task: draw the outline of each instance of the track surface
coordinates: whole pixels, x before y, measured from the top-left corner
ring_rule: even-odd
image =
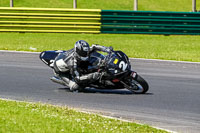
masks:
[[[13,53],[0,51],[0,98],[8,98],[17,100],[34,101],[39,101],[47,103],[71,106],[69,107],[81,108],[85,110],[91,110],[97,112],[102,112],[107,115],[111,116],[120,117],[142,123],[148,124],[162,128],[168,129],[174,131],[181,132],[196,133],[200,131],[200,64],[161,61],[139,60],[138,59],[132,60],[133,69],[139,73],[142,77],[148,81],[150,88],[147,94],[142,95],[130,94],[130,92],[126,90],[106,91],[94,90],[90,89],[85,93],[71,93],[64,87],[51,82],[49,78],[53,73],[47,66],[40,61],[37,54]]]

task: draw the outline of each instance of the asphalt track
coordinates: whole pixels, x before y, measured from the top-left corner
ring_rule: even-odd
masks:
[[[198,133],[200,130],[200,64],[196,63],[173,62],[148,60],[131,59],[133,69],[139,73],[142,77],[148,81],[150,88],[147,94],[141,95],[132,94],[126,90],[119,90],[111,91],[107,90],[103,91],[90,89],[84,93],[74,93],[70,92],[65,88],[50,81],[49,78],[52,74],[52,70],[39,60],[38,53],[31,54],[7,52],[0,51],[0,98],[7,98],[17,100],[36,101],[60,105],[65,105],[76,108],[82,108],[82,110],[91,110],[95,112],[103,113],[107,115],[134,121],[136,122],[143,123],[162,128],[183,133]]]

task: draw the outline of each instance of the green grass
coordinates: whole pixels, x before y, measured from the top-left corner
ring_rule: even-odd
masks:
[[[7,50],[30,51],[30,48],[37,48],[37,51],[52,50],[66,50],[72,48],[75,42],[80,39],[87,40],[90,44],[95,43],[107,46],[113,46],[115,50],[122,50],[130,57],[154,59],[163,59],[170,60],[189,61],[200,62],[200,38],[197,36],[171,36],[149,35],[124,35],[102,34],[76,34],[30,33],[0,33],[0,50]],[[146,125],[140,125],[133,123],[124,122],[117,120],[103,118],[97,115],[91,115],[71,110],[65,107],[57,107],[49,105],[37,104],[33,104],[21,102],[8,101],[0,100],[0,132],[4,133],[11,132],[18,132],[22,133],[33,132],[84,132],[90,133],[97,132],[132,132],[136,133],[151,132],[165,132],[163,131],[154,129]],[[139,0],[139,10],[150,11],[148,10],[157,11],[191,11],[192,0]],[[121,10],[133,10],[133,0],[128,0],[124,1],[120,0],[78,0],[78,8],[100,9]],[[14,0],[14,7],[26,7],[61,8],[72,8],[72,0]],[[0,0],[0,7],[9,7],[9,0]],[[197,8],[199,11],[200,3],[197,0]]]
[[[141,125],[129,122],[125,122],[118,120],[105,118],[95,114],[91,114],[83,113],[70,109],[66,107],[59,107],[50,105],[46,105],[38,103],[37,104],[21,102],[1,100],[0,98],[0,133],[31,133],[29,132],[37,133],[55,133],[64,132],[71,133],[73,132],[78,133],[82,132],[91,133],[113,132],[120,133],[159,133],[165,133],[165,131],[155,129],[150,127],[146,125]]]
[[[164,11],[191,11],[192,9],[192,0],[138,0],[139,4],[139,10],[143,10]],[[78,8],[101,9],[124,10],[133,10],[133,1],[135,0],[77,0],[77,2]],[[14,0],[14,6],[17,7],[35,7],[62,8],[72,8],[73,6],[73,0],[27,0]],[[9,6],[9,0],[1,0],[0,3],[0,7],[7,6]],[[199,11],[200,6],[200,2],[197,0],[197,8]]]
[[[29,47],[37,48],[37,51],[52,50],[67,50],[73,48],[75,41],[82,39],[87,41],[91,44],[98,44],[108,46],[112,46],[116,50],[121,50],[125,52],[129,57],[141,58],[154,59],[159,59],[172,60],[185,61],[200,62],[200,36],[174,36],[152,35],[136,35],[114,34],[65,34],[59,33],[61,34],[51,33],[0,33],[0,44],[1,42],[0,49],[4,50],[31,51]]]

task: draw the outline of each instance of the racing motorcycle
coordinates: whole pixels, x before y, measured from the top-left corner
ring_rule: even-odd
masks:
[[[106,55],[104,55],[98,52],[95,51],[90,54],[90,58],[89,62],[92,65],[88,66],[88,73],[93,72],[97,72],[97,71],[101,73],[101,76],[99,80],[95,82],[88,85],[87,87],[92,87],[98,89],[127,89],[134,93],[139,94],[143,94],[147,92],[149,88],[148,83],[139,75],[135,71],[131,70],[131,65],[129,59],[127,55],[121,51],[113,51]],[[40,57],[41,60],[47,65],[52,68],[56,57],[57,57],[57,55],[67,51],[62,51],[58,50],[60,51],[45,51],[41,52]],[[51,80],[62,85],[66,85],[65,84],[63,80],[59,78],[53,77]]]

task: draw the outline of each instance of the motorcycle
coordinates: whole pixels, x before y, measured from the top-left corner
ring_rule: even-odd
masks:
[[[100,79],[97,81],[88,85],[87,87],[92,87],[98,89],[123,89],[125,88],[136,94],[143,94],[147,92],[149,88],[149,86],[147,82],[136,72],[132,70],[131,69],[131,65],[129,59],[127,55],[121,51],[113,51],[106,55],[104,55],[98,52],[95,51],[90,54],[90,58],[89,62],[92,65],[88,66],[88,73],[93,72],[97,72],[97,71],[101,73]],[[67,51],[62,51],[58,50],[60,51],[45,51],[41,52],[40,57],[41,60],[47,65],[52,68],[53,68],[54,61],[58,54],[61,54]],[[65,84],[63,80],[59,78],[53,77],[51,80],[62,85],[66,85]]]

